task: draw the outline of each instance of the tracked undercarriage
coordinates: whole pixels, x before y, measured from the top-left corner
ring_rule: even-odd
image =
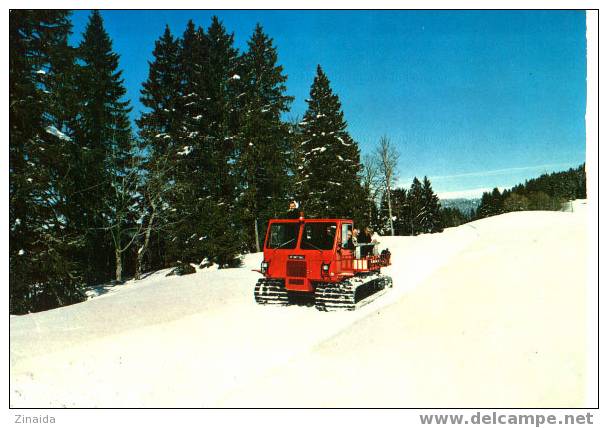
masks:
[[[314,304],[319,311],[329,311],[354,310],[371,302],[384,293],[387,289],[392,287],[392,278],[375,272],[368,275],[352,277],[336,283],[327,283],[319,282],[315,283]],[[256,283],[254,294],[257,304],[282,305],[289,305],[292,297],[285,288],[283,280],[262,278]]]
[[[319,310],[323,311],[354,310],[371,302],[384,293],[387,289],[392,287],[392,281],[391,277],[376,273],[372,273],[366,276],[357,276],[335,283],[317,283],[315,291],[315,307]]]
[[[289,304],[289,298],[287,290],[285,288],[283,280],[267,278],[260,278],[256,284],[254,294],[255,299],[258,304],[287,305]]]

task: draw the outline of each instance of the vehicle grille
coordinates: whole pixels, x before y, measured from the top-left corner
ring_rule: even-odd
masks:
[[[292,277],[300,277],[305,278],[307,273],[307,266],[305,261],[296,261],[288,260],[286,268],[287,276]]]

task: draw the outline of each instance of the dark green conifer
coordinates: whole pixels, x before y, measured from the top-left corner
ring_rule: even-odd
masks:
[[[129,102],[124,100],[126,91],[119,66],[119,56],[113,51],[112,42],[103,25],[103,20],[99,11],[92,11],[81,42],[78,48],[78,55],[81,66],[79,75],[80,117],[75,132],[75,138],[80,150],[79,171],[80,175],[77,205],[80,209],[75,218],[80,219],[80,227],[85,233],[86,244],[83,256],[87,271],[87,281],[91,283],[110,279],[109,272],[116,271],[122,260],[116,249],[122,247],[123,239],[130,239],[124,211],[130,204],[126,195],[128,191],[122,180],[130,168],[133,142],[129,117]]]
[[[237,95],[241,112],[240,127],[238,135],[238,158],[237,165],[242,191],[240,208],[243,213],[243,218],[251,248],[260,251],[260,246],[268,219],[282,212],[288,204],[289,177],[288,173],[292,143],[288,125],[281,120],[281,114],[287,111],[293,98],[285,95],[287,76],[284,75],[282,66],[278,65],[277,51],[273,44],[273,40],[264,33],[262,28],[258,23],[248,43],[248,50],[244,53],[241,63],[242,92]]]
[[[73,116],[67,100],[73,100],[74,55],[66,42],[71,28],[68,12],[60,10],[11,10],[9,17],[9,122],[9,311],[18,314],[47,309],[83,300],[79,267],[73,260],[73,252],[81,245],[78,233],[66,217],[69,208],[72,177],[67,172],[78,165],[71,165],[72,131],[69,127]]]
[[[308,108],[301,123],[301,157],[297,170],[296,189],[308,215],[324,217],[352,217],[359,221],[363,218],[366,207],[366,197],[360,183],[360,152],[357,144],[348,133],[347,126],[338,96],[331,89],[329,80],[319,65],[310,93],[310,97],[307,101]]]

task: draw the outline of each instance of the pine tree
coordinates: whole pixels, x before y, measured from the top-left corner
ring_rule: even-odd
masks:
[[[378,223],[376,228],[381,235],[391,235],[391,229],[390,225],[388,203],[387,193],[385,190],[381,195],[378,213]]]
[[[9,122],[9,216],[10,220],[9,261],[9,301],[11,314],[43,310],[83,300],[78,267],[71,258],[71,253],[79,244],[78,236],[68,224],[65,214],[68,206],[67,192],[70,188],[70,179],[66,174],[70,166],[69,156],[71,140],[68,129],[71,115],[65,106],[73,89],[73,53],[67,43],[71,25],[68,12],[59,10],[11,10],[9,36]]]
[[[395,188],[390,190],[391,198],[390,197],[391,205],[389,210],[389,202],[388,193],[384,188],[381,197],[378,215],[378,225],[377,227],[381,234],[399,236],[410,235],[409,211],[408,200],[408,194],[407,189]]]
[[[477,209],[475,218],[479,219],[484,218],[491,216],[492,209],[491,204],[491,195],[487,192],[483,192],[480,202],[480,204]]]
[[[209,154],[212,158],[213,164],[217,169],[213,177],[212,192],[213,196],[229,205],[232,203],[234,194],[234,179],[232,175],[232,169],[230,165],[235,156],[235,134],[238,127],[238,112],[233,110],[240,87],[241,76],[237,73],[239,62],[238,52],[234,46],[234,35],[228,33],[219,19],[215,15],[207,32],[209,59],[209,66],[207,72],[207,82],[209,105],[207,122],[209,128],[207,136],[211,144],[211,150]]]
[[[392,211],[394,219],[393,225],[394,229],[395,235],[400,236],[407,235],[407,220],[406,216],[407,202],[407,190],[402,188],[396,188],[392,190],[391,204],[392,202]]]
[[[179,48],[179,41],[174,38],[167,25],[162,36],[156,41],[153,53],[154,60],[150,64],[148,78],[143,85],[140,100],[147,110],[137,121],[140,132],[141,143],[143,147],[141,151],[147,153],[142,160],[141,168],[145,171],[145,182],[141,188],[141,209],[138,221],[143,227],[143,231],[138,242],[136,269],[136,277],[140,276],[144,269],[143,264],[150,247],[163,248],[163,253],[168,244],[164,238],[167,232],[174,232],[175,224],[171,222],[172,213],[171,209],[174,199],[170,195],[177,193],[175,159],[183,126],[183,112],[180,108],[189,97],[180,97],[182,82],[180,77]],[[154,267],[164,267],[163,260],[156,260]],[[163,230],[163,234],[153,232]]]
[[[288,167],[287,175],[288,175],[286,192],[290,201],[299,200],[302,190],[301,191],[302,185],[297,182],[301,168],[301,162],[304,156],[305,152],[301,143],[303,141],[300,116],[292,116],[287,122],[290,149],[287,157]],[[276,217],[281,211],[284,213],[285,207],[280,207],[279,212],[273,213]]]
[[[221,266],[227,266],[235,263],[235,256],[246,250],[244,233],[237,207],[238,202],[238,176],[235,170],[237,149],[236,142],[241,116],[239,94],[243,92],[243,83],[239,72],[240,57],[234,45],[234,35],[228,33],[220,20],[214,16],[207,32],[209,59],[209,65],[206,82],[208,90],[209,106],[207,121],[209,130],[206,136],[209,146],[208,155],[211,161],[213,173],[209,180],[212,206],[208,210],[210,217],[207,224],[208,250],[211,259]]]
[[[481,199],[480,205],[477,210],[477,218],[483,218],[496,215],[503,213],[503,197],[498,188],[494,188],[491,192],[484,192]]]
[[[121,75],[122,71],[118,70],[119,55],[112,51],[112,43],[103,25],[102,17],[98,11],[92,11],[79,48],[79,58],[82,62],[81,79],[81,96],[84,101],[82,105],[81,134],[80,138],[84,143],[83,148],[91,151],[98,162],[95,168],[102,169],[109,154],[114,151],[123,165],[127,163],[130,150],[131,138],[131,130],[128,114],[130,110],[129,101],[121,101],[126,93]]]
[[[248,49],[243,56],[241,64],[241,76],[243,92],[237,96],[241,104],[242,118],[238,137],[239,153],[237,164],[243,191],[241,199],[245,225],[248,231],[249,242],[253,241],[253,248],[260,252],[260,227],[263,231],[269,217],[275,216],[287,206],[288,190],[289,186],[288,177],[289,159],[291,144],[288,125],[281,121],[281,114],[287,111],[293,98],[285,95],[287,78],[283,73],[283,67],[277,64],[277,53],[272,40],[263,31],[258,23],[248,43]]]
[[[410,222],[409,232],[415,236],[422,232],[421,220],[423,203],[423,188],[421,183],[415,176],[408,192],[407,202],[409,210],[409,224]]]
[[[237,204],[236,143],[240,117],[238,94],[242,93],[240,76],[237,72],[240,58],[234,46],[234,36],[228,33],[218,18],[214,17],[208,30],[195,29],[194,23],[189,22],[181,42],[179,59],[181,80],[180,99],[177,116],[181,118],[179,144],[179,150],[175,153],[176,169],[176,190],[171,208],[175,215],[172,221],[176,226],[171,241],[171,261],[199,262],[204,258],[223,266],[234,263],[236,255],[243,251],[243,234],[236,208]]]
[[[442,229],[444,228],[455,227],[459,226],[465,223],[470,220],[460,209],[453,207],[448,207],[444,208],[441,208],[440,212],[441,224]]]
[[[208,42],[203,29],[197,28],[190,19],[181,39],[177,41],[177,86],[174,105],[162,109],[176,118],[173,131],[162,138],[172,143],[165,154],[171,166],[170,177],[173,186],[160,207],[166,212],[165,221],[169,225],[166,232],[165,253],[164,264],[173,264],[177,262],[200,262],[207,253],[205,249],[206,237],[205,226],[208,220],[207,215],[211,202],[210,185],[213,168],[210,153],[210,146],[207,138],[209,123],[207,119],[210,101],[206,82],[209,59],[207,48]],[[157,181],[159,185],[163,182]]]
[[[583,199],[587,198],[586,175],[586,169],[585,171],[586,164],[584,163],[576,169],[574,173],[574,180],[576,184],[575,189],[576,187],[575,198],[578,199]]]
[[[302,137],[301,145],[303,154],[298,167],[296,185],[300,199],[308,215],[324,217],[352,217],[360,222],[364,215],[366,198],[360,183],[360,155],[358,145],[350,136],[346,130],[347,126],[338,96],[333,93],[328,79],[319,65],[311,88],[310,97],[307,101],[308,108],[300,125]]]
[[[431,184],[427,177],[425,175],[422,185],[422,198],[419,218],[420,230],[424,233],[434,233],[442,231],[439,198],[433,191]]]
[[[403,222],[405,230],[403,234],[407,236],[411,236],[415,235],[416,225],[416,216],[417,212],[414,211],[418,209],[415,205],[416,203],[410,189],[409,188],[407,192],[405,199],[405,203],[401,212],[403,218]]]
[[[178,95],[180,88],[178,54],[179,44],[173,37],[168,25],[161,38],[155,42],[155,48],[153,52],[154,61],[150,62],[148,79],[143,83],[140,101],[149,110],[142,114],[136,122],[140,130],[140,136],[151,152],[149,158],[153,159],[167,154],[173,149],[172,144],[176,141],[179,128],[179,121],[176,115],[176,106],[178,102]]]
[[[79,205],[81,209],[82,229],[86,231],[86,241],[87,245],[84,256],[89,269],[87,277],[88,282],[108,279],[107,273],[110,266],[115,265],[117,276],[120,277],[121,254],[120,250],[124,239],[131,239],[126,217],[122,213],[124,209],[127,188],[116,188],[122,186],[122,177],[127,174],[131,160],[132,137],[128,114],[130,110],[129,102],[122,100],[126,92],[118,65],[119,57],[112,49],[112,43],[103,25],[102,17],[98,11],[92,11],[81,42],[78,48],[79,58],[82,64],[80,73],[81,117],[77,127],[76,140],[80,144],[81,162],[79,162],[81,170],[80,182],[81,186]],[[98,197],[91,197],[94,193]]]
[[[521,194],[514,192],[510,192],[506,197],[504,203],[504,207],[505,211],[509,212],[514,211],[523,211],[529,209],[529,202],[527,197]]]
[[[502,207],[503,203],[503,197],[501,193],[498,189],[499,188],[494,188],[491,194],[492,215],[496,215],[500,214],[504,212]]]

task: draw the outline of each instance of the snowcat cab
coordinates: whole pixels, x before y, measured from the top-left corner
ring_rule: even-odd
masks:
[[[313,294],[316,308],[323,311],[336,310],[353,310],[367,303],[392,286],[392,278],[381,274],[381,268],[390,264],[390,252],[386,250],[379,254],[375,251],[369,255],[361,257],[361,249],[365,246],[374,246],[374,244],[361,244],[349,249],[347,245],[347,238],[353,229],[353,221],[348,219],[305,219],[302,214],[298,219],[274,219],[269,222],[264,245],[264,258],[259,272],[264,275],[256,285],[254,294],[256,303],[286,305],[295,297],[302,294]]]

